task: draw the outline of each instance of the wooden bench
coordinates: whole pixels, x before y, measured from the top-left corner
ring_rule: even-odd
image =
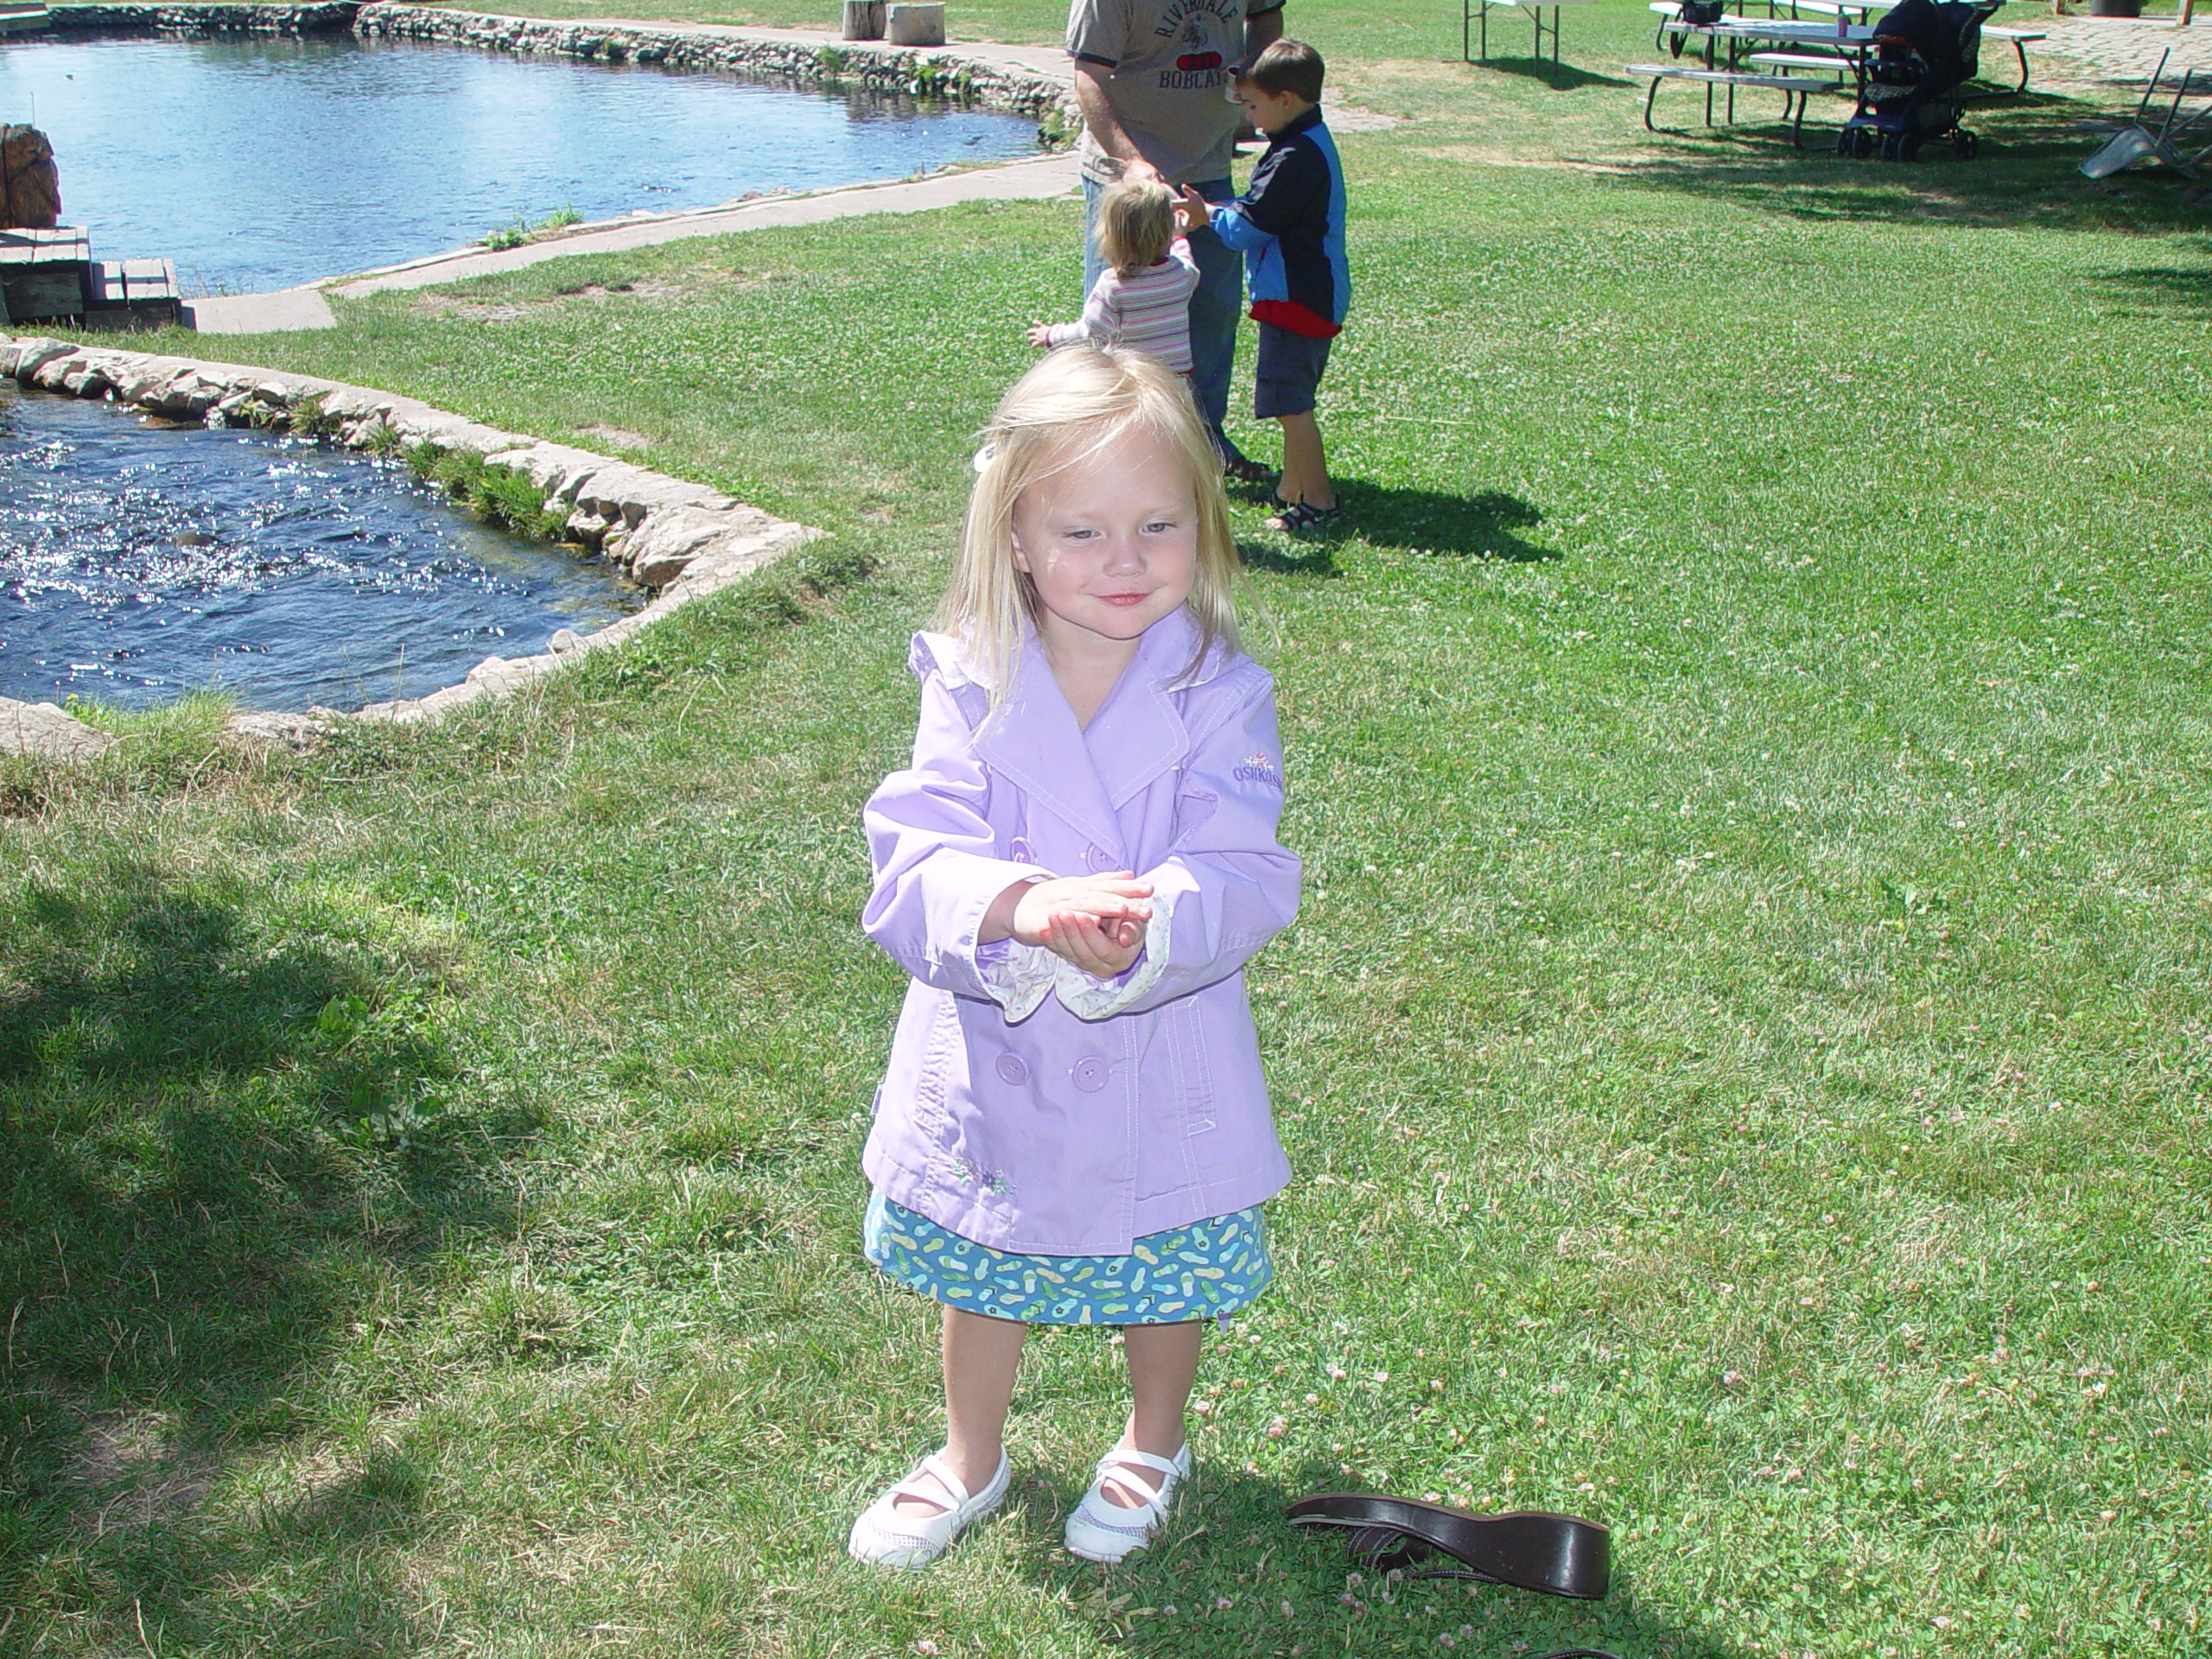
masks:
[[[1727,119],[1732,123],[1735,91],[1739,86],[1782,91],[1785,96],[1784,118],[1790,122],[1794,146],[1802,149],[1802,124],[1809,92],[1834,90],[1840,79],[1756,73],[1674,64],[1633,64],[1624,67],[1628,74],[1651,79],[1643,118],[1648,130],[1656,132],[1652,110],[1661,80],[1677,79],[1706,84],[1707,91],[1707,124],[1711,123],[1711,91],[1716,85],[1727,89]]]
[[[85,290],[92,264],[88,233],[78,226],[44,229],[0,229],[0,296],[12,321],[70,318],[81,315],[85,308]]]
[[[156,327],[181,321],[181,300],[174,263],[164,258],[93,262],[87,284],[89,304],[85,315],[85,327],[94,329]]]
[[[1553,44],[1552,61],[1560,62],[1559,10],[1562,5],[1596,3],[1596,0],[1463,0],[1463,61],[1487,61],[1487,19],[1492,9],[1514,9],[1529,16],[1535,26],[1534,57],[1540,65],[1542,60],[1542,42],[1548,31]],[[1478,29],[1480,39],[1479,58],[1471,48]],[[1543,14],[1548,8],[1553,16],[1548,27]]]

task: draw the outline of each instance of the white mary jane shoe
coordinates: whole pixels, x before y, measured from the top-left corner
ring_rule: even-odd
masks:
[[[926,1458],[907,1477],[885,1492],[855,1522],[849,1538],[849,1554],[857,1560],[899,1570],[917,1569],[935,1561],[968,1525],[995,1510],[1003,1499],[1010,1483],[1010,1466],[1002,1449],[995,1473],[981,1491],[970,1496],[939,1453]],[[943,1505],[935,1515],[917,1515],[900,1511],[894,1505],[908,1498]]]
[[[1171,1460],[1133,1448],[1116,1448],[1099,1461],[1092,1484],[1065,1523],[1065,1540],[1068,1550],[1085,1559],[1109,1565],[1147,1546],[1166,1519],[1175,1485],[1191,1469],[1191,1456],[1187,1442]],[[1131,1507],[1116,1502],[1106,1494],[1109,1485],[1136,1503]],[[1147,1482],[1142,1471],[1151,1471],[1156,1478]]]

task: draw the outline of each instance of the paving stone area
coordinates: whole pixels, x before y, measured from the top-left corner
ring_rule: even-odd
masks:
[[[2171,48],[2167,73],[2176,77],[2190,67],[2212,76],[2212,12],[2187,29],[2177,29],[2171,19],[2126,19],[2064,16],[2044,19],[2037,25],[2048,30],[2049,39],[2032,50],[2067,59],[2066,67],[2088,78],[2142,84],[2156,68],[2162,53]]]

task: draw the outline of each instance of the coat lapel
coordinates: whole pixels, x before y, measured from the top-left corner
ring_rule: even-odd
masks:
[[[1117,811],[1158,778],[1186,759],[1191,746],[1185,723],[1169,690],[1187,664],[1197,643],[1196,630],[1180,611],[1151,627],[1141,640],[1138,652],[1084,734],[1109,804]]]
[[[982,760],[1116,861],[1125,860],[1127,853],[1113,808],[1090,755],[1085,732],[1079,728],[1033,633],[1024,645],[1014,693],[977,734],[976,751]]]
[[[1136,655],[1087,728],[1079,728],[1033,633],[1024,645],[1016,692],[977,736],[977,753],[990,766],[1126,867],[1131,854],[1118,822],[1118,811],[1154,781],[1188,757],[1189,735],[1170,690],[1187,666],[1197,643],[1196,628],[1180,611],[1146,632]]]

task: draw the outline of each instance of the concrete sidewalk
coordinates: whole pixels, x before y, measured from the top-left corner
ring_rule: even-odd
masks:
[[[1041,200],[1065,194],[1079,188],[1080,170],[1072,153],[910,181],[868,185],[802,196],[769,197],[713,209],[625,220],[578,230],[561,238],[496,252],[480,250],[465,251],[382,270],[328,288],[329,292],[347,299],[392,289],[415,289],[519,269],[550,259],[633,249],[680,238],[818,223],[868,214],[922,212],[972,200]]]

